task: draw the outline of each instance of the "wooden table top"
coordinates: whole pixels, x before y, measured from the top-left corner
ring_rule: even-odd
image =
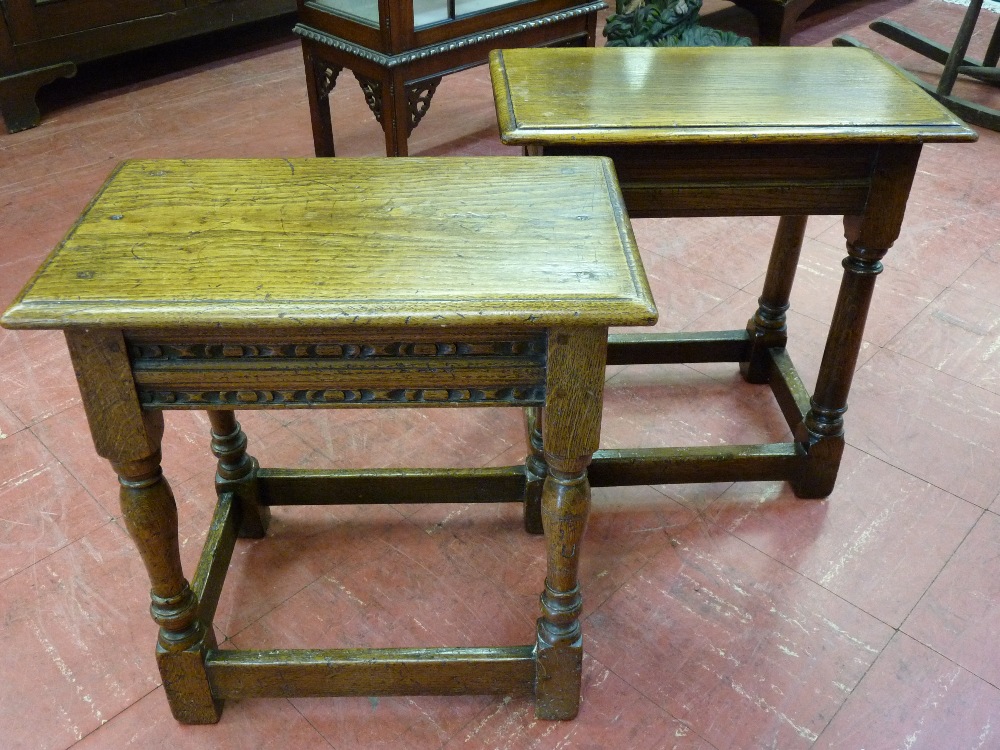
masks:
[[[608,144],[753,142],[757,143],[870,141],[889,142],[974,141],[978,135],[949,111],[869,50],[846,48],[756,47],[752,48],[552,48],[497,50],[491,54],[490,67],[502,139],[506,144]]]
[[[637,325],[655,322],[656,312],[609,160],[592,157],[549,159],[448,157],[391,159],[154,160],[126,162],[116,170],[63,242],[55,249],[0,321],[7,328],[145,328],[171,326],[218,327],[464,326]]]

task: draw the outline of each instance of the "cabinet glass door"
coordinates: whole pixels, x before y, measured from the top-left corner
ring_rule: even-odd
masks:
[[[454,20],[469,15],[497,9],[503,7],[530,2],[530,0],[413,0],[414,8],[414,28],[419,28],[446,21]]]
[[[413,0],[413,28],[418,29],[453,20],[466,16],[489,11],[508,6],[523,4],[532,0]],[[380,27],[378,0],[312,0],[308,5],[370,26]]]
[[[413,0],[414,18],[414,28],[418,28],[440,22],[450,20],[451,18],[448,0]]]
[[[378,0],[314,0],[310,5],[372,26],[378,27],[380,23]]]
[[[455,0],[456,15],[461,16],[523,3],[526,0]]]

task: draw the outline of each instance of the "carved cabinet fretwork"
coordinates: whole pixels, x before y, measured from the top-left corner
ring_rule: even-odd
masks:
[[[603,0],[584,2],[580,0],[299,0],[299,24],[294,28],[302,43],[316,156],[333,156],[335,152],[329,100],[339,71],[345,68],[353,72],[377,121],[384,130],[387,156],[406,156],[408,136],[425,115],[441,77],[487,62],[489,51],[498,48],[565,45],[594,46],[597,12],[607,7]]]

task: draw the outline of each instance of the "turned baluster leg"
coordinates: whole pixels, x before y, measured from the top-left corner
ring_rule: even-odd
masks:
[[[524,525],[527,532],[533,534],[543,534],[541,499],[545,480],[548,474],[548,469],[543,452],[543,443],[542,426],[544,410],[538,407],[526,407],[524,413],[528,452],[525,462],[525,475],[526,481],[524,501]]]
[[[582,639],[579,618],[583,606],[578,577],[580,548],[590,507],[590,487],[586,472],[593,453],[598,448],[607,344],[607,330],[557,329],[549,332],[547,352],[547,390],[543,425],[544,458],[548,468],[542,491],[542,520],[547,546],[547,576],[541,599],[541,616],[537,624],[536,655],[536,716],[541,719],[571,719],[578,713],[582,667]]]
[[[544,591],[541,596],[542,617],[538,620],[536,650],[538,661],[536,683],[536,716],[545,719],[572,719],[578,712],[582,667],[582,635],[579,619],[582,609],[582,597],[578,580],[580,547],[590,508],[591,495],[586,469],[590,459],[563,460],[548,454],[549,470],[545,483],[542,501],[542,520],[547,541],[547,572]]]
[[[120,501],[126,527],[143,560],[151,584],[152,616],[160,628],[156,652],[158,665],[172,713],[178,721],[192,725],[217,722],[223,705],[212,696],[204,662],[206,652],[216,647],[214,633],[199,621],[199,602],[183,574],[179,552],[177,511],[173,495],[160,469],[160,447],[163,431],[162,411],[143,411],[136,392],[125,341],[120,331],[75,329],[65,332],[96,452],[110,461],[120,480]]]
[[[256,479],[257,472],[259,467],[257,461],[246,453],[247,439],[232,410],[209,410],[208,414],[212,427],[212,452],[219,460],[216,478],[216,488],[219,495],[230,491],[237,499],[239,510],[238,536],[242,538],[260,538],[265,537],[270,518],[270,508],[261,504]]]
[[[807,223],[808,216],[781,216],[771,253],[764,286],[757,311],[747,324],[747,330],[750,335],[750,347],[748,359],[740,364],[740,370],[746,380],[752,383],[768,383],[770,378],[770,364],[769,349],[785,347],[787,339],[786,314],[789,307],[789,300]]]
[[[213,697],[204,664],[205,652],[216,647],[214,632],[199,621],[199,603],[182,572],[179,550],[177,509],[171,490],[160,469],[160,455],[159,451],[143,460],[111,463],[119,476],[121,507],[126,527],[142,558],[151,583],[151,615],[160,628],[156,651],[158,665],[174,718],[184,723],[194,724],[215,723],[221,714],[222,703]]]
[[[844,273],[809,412],[797,431],[796,438],[807,449],[809,460],[800,476],[792,480],[791,485],[797,497],[809,499],[825,497],[833,490],[844,446],[844,414],[847,409],[847,400],[863,339],[863,335],[877,276],[883,270],[881,261],[898,235],[920,150],[920,146],[882,146],[876,158],[866,213],[859,216],[846,216],[844,222],[848,256],[843,260]]]

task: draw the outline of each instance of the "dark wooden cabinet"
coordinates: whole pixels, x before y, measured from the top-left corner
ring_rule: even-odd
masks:
[[[0,0],[0,110],[9,133],[36,126],[40,116],[34,99],[39,88],[57,78],[72,76],[80,63],[195,35],[294,12],[296,0],[112,0]]]
[[[759,34],[759,44],[766,46],[788,46],[792,35],[794,26],[800,15],[808,9],[816,0],[730,0],[736,5],[752,13],[758,22]]]
[[[294,30],[301,37],[316,157],[335,156],[329,96],[341,72],[347,68],[359,82],[371,111],[384,130],[387,156],[407,156],[409,135],[423,117],[442,77],[486,62],[491,49],[542,46],[595,46],[597,13],[607,7],[605,0],[299,0],[299,21]]]

